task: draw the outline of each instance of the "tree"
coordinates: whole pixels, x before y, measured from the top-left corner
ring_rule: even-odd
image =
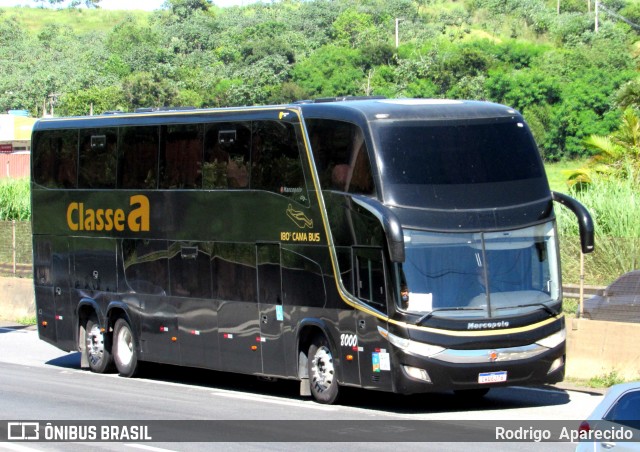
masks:
[[[620,88],[616,94],[616,101],[617,105],[623,108],[636,105],[640,105],[640,79],[637,78],[626,83]]]
[[[100,114],[106,111],[125,110],[127,106],[127,101],[121,86],[110,86],[105,88],[94,87],[65,94],[61,97],[59,105],[57,110],[60,115],[73,116],[95,114]]]
[[[304,61],[298,63],[293,69],[293,80],[306,91],[309,97],[324,97],[350,95],[363,95],[362,83],[365,79],[365,74],[362,66],[363,62],[360,51],[347,47],[329,45],[321,48]]]
[[[623,111],[620,124],[616,130],[608,136],[592,135],[584,141],[587,146],[594,150],[594,154],[586,167],[569,172],[568,182],[570,186],[580,186],[591,184],[599,177],[610,177],[630,180],[636,185],[640,186],[640,119],[633,108],[629,107]]]
[[[359,44],[363,44],[367,41],[363,40],[367,34],[373,27],[373,18],[368,14],[359,12],[354,8],[349,8],[338,17],[333,24],[333,36],[338,43],[356,48]]]
[[[197,11],[207,12],[213,4],[210,0],[166,0],[163,6],[168,7],[172,14],[176,16],[181,20],[184,20],[188,18]]]
[[[136,71],[153,71],[158,64],[161,57],[166,55],[166,48],[159,47],[160,39],[160,29],[139,23],[132,17],[128,17],[116,26],[106,39],[106,47],[110,54],[105,64],[106,70],[115,74],[121,78],[123,78]]]
[[[71,8],[75,8],[83,5],[89,8],[100,8],[99,4],[101,0],[46,0],[50,5],[55,6],[62,6]],[[40,3],[45,3],[45,0],[36,0]]]
[[[146,107],[165,107],[174,106],[178,93],[173,83],[166,79],[159,77],[159,74],[154,74],[147,72],[138,72],[127,77],[123,83],[123,90],[125,98],[131,109]]]

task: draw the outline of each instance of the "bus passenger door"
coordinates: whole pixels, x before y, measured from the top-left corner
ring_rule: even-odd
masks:
[[[383,255],[382,249],[373,247],[354,247],[353,252],[354,278],[354,285],[355,295],[364,303],[372,308],[371,312],[375,312],[377,316],[362,310],[356,310],[356,323],[361,383],[363,387],[390,390],[392,384],[388,343],[378,331],[378,325],[387,329],[386,319],[380,318],[387,313],[387,288]]]
[[[282,290],[280,246],[276,244],[257,244],[258,293],[260,326],[260,345],[262,356],[262,372],[267,375],[278,376],[286,375],[284,340],[283,335],[284,312]]]
[[[221,370],[253,374],[261,373],[260,333],[258,304],[257,299],[256,250],[254,243],[231,243],[215,242],[212,264],[213,290],[214,298],[218,304],[218,330]]]
[[[177,308],[181,360],[181,364],[186,366],[203,367],[215,369],[219,368],[219,358],[217,320],[217,303],[212,299],[211,278],[211,251],[213,247],[213,243],[176,242],[170,246],[172,250],[169,262],[170,285],[171,295],[175,301]]]

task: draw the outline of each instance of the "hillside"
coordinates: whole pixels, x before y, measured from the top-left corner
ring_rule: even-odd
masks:
[[[584,0],[561,0],[558,14],[558,0],[306,0],[284,0],[223,9],[213,7],[205,0],[170,0],[168,9],[151,13],[92,10],[21,8],[0,8],[0,57],[5,64],[0,69],[0,108],[29,110],[38,117],[44,110],[59,115],[74,115],[118,109],[127,110],[145,106],[191,105],[202,107],[281,103],[299,99],[343,95],[384,95],[390,97],[438,97],[484,99],[508,104],[524,112],[545,157],[549,161],[587,155],[582,139],[592,133],[608,134],[619,121],[619,107],[638,104],[640,84],[637,78],[636,46],[638,31],[632,24],[640,22],[638,1],[608,0],[602,3],[598,33],[594,29],[594,13]]]
[[[59,9],[22,7],[9,7],[0,9],[0,19],[14,18],[21,27],[30,34],[36,36],[48,27],[57,26],[70,29],[76,34],[81,35],[89,33],[107,33],[127,17],[131,16],[141,21],[146,21],[151,14],[143,11],[129,11],[69,8]]]

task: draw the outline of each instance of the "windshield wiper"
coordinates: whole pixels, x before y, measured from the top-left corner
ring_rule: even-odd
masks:
[[[559,315],[559,312],[553,309],[547,305],[543,303],[533,303],[529,304],[526,304],[510,306],[505,306],[495,309],[498,310],[520,308],[536,306],[543,308],[545,311],[555,317]]]
[[[416,325],[420,326],[425,321],[432,317],[435,312],[444,311],[459,311],[470,310],[477,311],[479,310],[484,312],[485,308],[462,307],[444,307],[442,308],[438,308],[434,309],[417,320]]]

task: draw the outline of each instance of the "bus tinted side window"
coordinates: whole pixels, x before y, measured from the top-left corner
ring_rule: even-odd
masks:
[[[140,293],[158,295],[166,295],[168,290],[168,261],[167,242],[162,240],[125,239],[122,243],[122,250],[125,270],[126,286],[125,290]]]
[[[355,264],[356,276],[354,287],[357,297],[384,313],[386,313],[386,289],[382,251],[376,248],[353,248]]]
[[[174,242],[169,246],[169,257],[170,291],[172,296],[207,298],[211,298],[211,252],[212,244],[208,243]]]
[[[116,184],[117,168],[117,129],[89,129],[80,131],[80,143],[78,181],[79,188],[115,188]]]
[[[370,161],[362,130],[356,125],[342,121],[314,119],[307,119],[306,122],[309,133],[315,164],[321,180],[320,182],[323,190],[335,190],[358,194],[371,195],[375,193]]]
[[[119,184],[119,188],[130,189],[152,189],[157,187],[159,127],[155,126],[133,127],[125,127],[121,129],[120,153],[121,157],[120,170],[122,177]]]
[[[306,204],[308,198],[301,163],[298,145],[293,124],[277,121],[257,121],[252,124],[253,128],[251,147],[251,188],[270,191],[289,197],[302,204]]]
[[[183,125],[176,125],[162,126],[161,131],[160,181],[160,188],[171,189],[190,189],[201,188],[201,171],[203,152],[203,125],[185,124]]]
[[[77,170],[78,136],[77,130],[55,130],[51,131],[43,131],[36,134],[34,146],[33,163],[34,179],[37,184],[47,187],[56,188],[72,188],[76,186]]]
[[[206,124],[204,144],[203,188],[207,189],[222,188],[240,189],[249,187],[249,176],[250,144],[251,134],[250,123],[236,122],[238,123],[221,123]]]
[[[257,302],[256,250],[254,244],[236,243],[215,243],[212,259],[213,291],[213,297],[222,300],[234,301]]]

